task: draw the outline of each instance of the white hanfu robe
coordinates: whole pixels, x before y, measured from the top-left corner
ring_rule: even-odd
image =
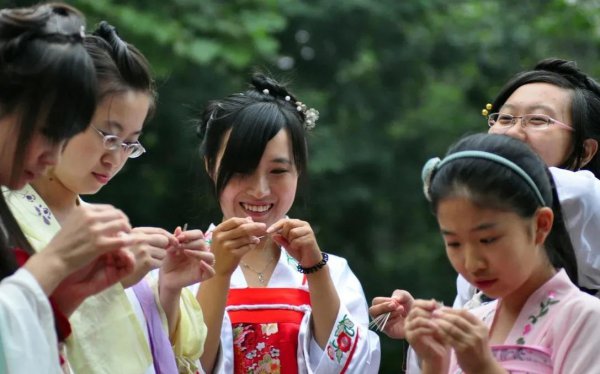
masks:
[[[282,303],[265,306],[265,313],[301,313],[296,355],[297,373],[333,374],[338,373],[359,373],[363,374],[378,373],[381,355],[379,337],[368,329],[368,309],[363,290],[359,281],[350,269],[346,260],[330,253],[328,265],[332,279],[340,298],[340,307],[325,350],[321,349],[313,338],[310,326],[311,309],[309,302],[292,305],[286,305],[282,298]],[[231,316],[238,312],[255,309],[257,305],[244,305],[228,306],[223,321],[219,356],[215,365],[214,373],[240,373],[235,370],[234,344],[239,344],[247,357],[254,359],[257,355],[263,359],[257,363],[256,372],[267,370],[278,372],[282,352],[275,347],[269,348],[269,341],[259,341],[256,345],[256,349],[247,349],[243,341],[245,332],[239,327],[234,332]],[[308,300],[308,288],[305,275],[297,271],[297,262],[282,248],[280,257],[266,288],[249,288],[240,266],[232,273],[229,298],[238,291],[249,290],[258,294],[265,290],[276,292],[288,289],[287,294],[305,293]],[[270,323],[267,319],[261,324],[264,335],[258,339],[268,339],[269,335],[279,333],[277,323]],[[206,234],[209,243],[213,225]]]
[[[4,278],[0,283],[0,373],[20,374],[41,373],[62,373],[59,360],[58,340],[55,328],[53,312],[48,298],[32,274],[25,269],[21,268],[11,276]]]

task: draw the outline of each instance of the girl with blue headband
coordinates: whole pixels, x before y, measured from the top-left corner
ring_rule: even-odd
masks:
[[[423,174],[426,194],[436,215],[445,244],[447,256],[455,270],[476,287],[496,300],[470,310],[441,307],[433,300],[415,300],[404,324],[406,337],[420,358],[423,373],[485,372],[490,373],[522,372],[537,373],[570,372],[593,372],[600,364],[600,357],[596,354],[593,343],[600,332],[595,321],[600,317],[600,300],[579,290],[577,283],[577,270],[573,251],[565,229],[552,179],[542,160],[524,143],[502,135],[479,135],[464,138],[451,148],[444,160],[429,162]]]

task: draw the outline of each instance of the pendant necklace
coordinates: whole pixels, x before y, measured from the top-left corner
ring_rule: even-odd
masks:
[[[258,271],[243,261],[240,261],[241,265],[247,269],[257,274],[258,280],[260,284],[265,284],[264,273],[273,261],[275,257],[273,255],[261,271]]]

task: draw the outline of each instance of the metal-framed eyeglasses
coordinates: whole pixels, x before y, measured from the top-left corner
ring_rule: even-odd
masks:
[[[488,116],[488,124],[490,128],[506,131],[513,126],[520,120],[520,124],[523,129],[527,130],[540,131],[548,129],[552,124],[569,131],[575,131],[572,127],[544,114],[526,114],[522,116],[515,116],[503,113],[493,113]]]
[[[105,132],[99,129],[93,125],[90,126],[102,137],[103,141],[103,145],[106,150],[114,151],[120,148],[127,154],[128,158],[137,158],[147,151],[146,150],[139,141],[131,142],[122,141],[118,136]]]

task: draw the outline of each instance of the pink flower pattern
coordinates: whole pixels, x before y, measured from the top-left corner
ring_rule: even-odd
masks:
[[[528,320],[531,321],[525,325],[522,332],[522,336],[517,339],[516,344],[522,345],[526,344],[525,335],[529,334],[534,328],[536,323],[547,314],[551,306],[559,302],[561,300],[556,299],[556,292],[552,290],[548,292],[547,296],[540,304],[540,308],[537,314],[528,316]]]

